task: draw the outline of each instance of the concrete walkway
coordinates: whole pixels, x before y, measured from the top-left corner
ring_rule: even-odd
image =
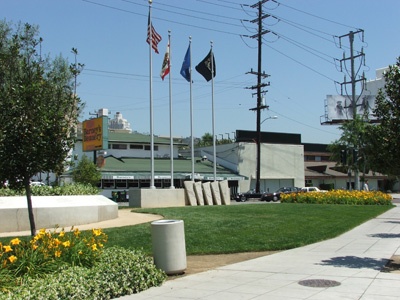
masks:
[[[380,272],[393,255],[400,255],[400,207],[398,203],[396,207],[374,219],[369,221],[338,237],[333,239],[259,258],[218,268],[214,270],[166,281],[161,287],[155,287],[140,293],[119,298],[124,300],[135,299],[202,299],[213,300],[260,299],[277,300],[304,299],[321,300],[338,299],[389,300],[400,299],[400,273],[386,273]]]

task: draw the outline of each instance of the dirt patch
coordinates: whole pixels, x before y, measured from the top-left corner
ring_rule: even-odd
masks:
[[[400,255],[394,255],[396,256],[392,256],[392,257],[383,269],[382,272],[393,273],[395,273],[400,274]]]
[[[197,255],[187,256],[187,268],[184,274],[173,276],[169,276],[168,280],[169,279],[173,279],[202,272],[228,265],[256,258],[273,254],[280,251],[265,251],[263,252],[256,252],[240,253],[230,254],[208,255]]]

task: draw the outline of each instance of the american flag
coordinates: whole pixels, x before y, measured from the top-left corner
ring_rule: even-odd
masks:
[[[152,47],[157,54],[159,53],[158,48],[157,49],[158,44],[162,39],[162,38],[155,30],[150,20],[150,13],[148,19],[147,39],[147,43],[150,44],[150,38],[152,42]]]

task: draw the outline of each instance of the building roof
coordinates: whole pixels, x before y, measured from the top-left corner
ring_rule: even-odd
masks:
[[[151,140],[151,136],[149,135],[142,134],[135,132],[129,133],[131,132],[116,132],[112,130],[108,130],[108,140],[109,142],[120,143],[129,143],[136,144],[134,143],[143,144],[149,144],[150,146]],[[164,144],[169,145],[170,143],[170,139],[161,137],[154,136],[154,143],[157,144]],[[185,144],[174,140],[173,143],[175,145],[187,145]],[[82,135],[78,133],[78,140],[82,140]]]
[[[144,179],[150,177],[151,167],[150,159],[146,158],[133,158],[127,157],[117,158],[113,156],[107,156],[105,159],[105,165],[101,170],[103,179],[113,179],[117,176],[130,176],[136,179]],[[180,158],[173,160],[174,176],[176,178],[186,178],[192,173],[192,161],[189,159]],[[214,177],[214,171],[212,162],[198,158],[194,165],[195,176],[207,179]],[[166,177],[170,175],[170,159],[160,158],[156,158],[154,161],[154,171],[156,177]],[[216,170],[216,174],[219,179],[242,180],[246,178],[220,166],[217,166]]]
[[[150,142],[151,136],[137,133],[125,133],[109,131],[108,136],[108,141],[110,142],[127,143],[131,143],[150,144]],[[157,144],[170,144],[170,140],[166,138],[164,138],[154,137],[154,143]]]
[[[347,178],[348,176],[347,170],[341,168],[336,166],[336,162],[326,162],[306,161],[305,164],[305,178],[308,179],[316,178],[314,179],[333,178]],[[369,171],[366,175],[370,178],[374,178],[381,179],[386,178],[386,176],[375,172]],[[354,176],[353,172],[351,176]]]

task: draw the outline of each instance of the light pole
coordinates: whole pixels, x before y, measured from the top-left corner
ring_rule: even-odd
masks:
[[[260,125],[261,124],[265,121],[269,119],[278,119],[278,116],[271,116],[266,118],[262,121],[261,121]]]

